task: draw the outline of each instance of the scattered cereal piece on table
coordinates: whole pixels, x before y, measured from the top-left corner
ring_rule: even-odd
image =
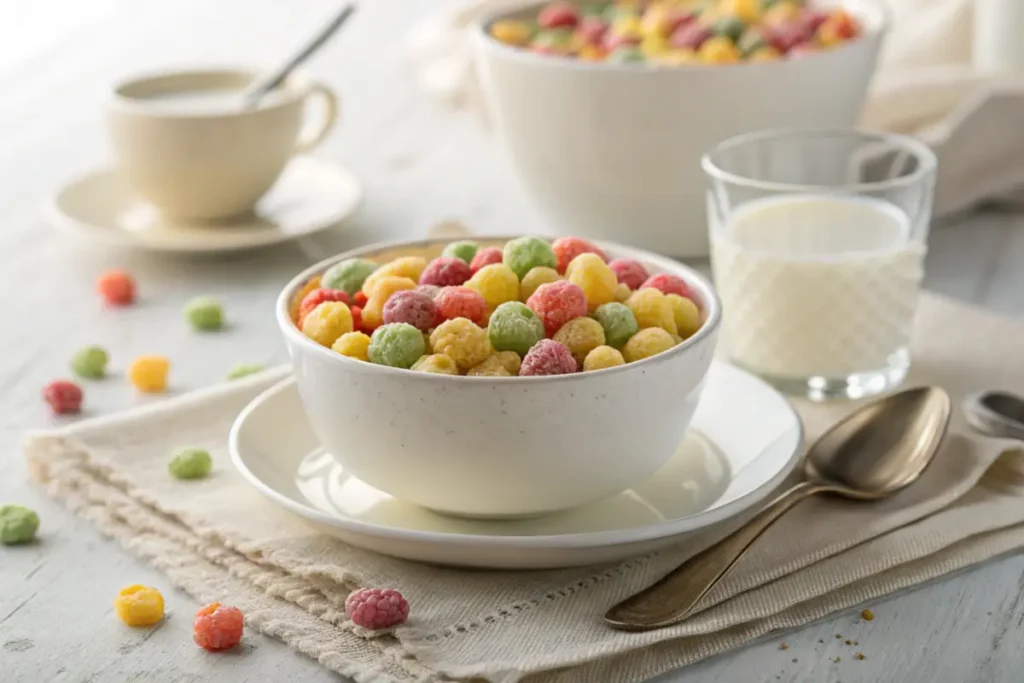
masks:
[[[129,381],[137,390],[147,393],[159,393],[166,390],[170,363],[166,357],[155,355],[144,355],[135,359],[129,367],[128,372]]]
[[[521,358],[515,351],[498,351],[467,371],[467,376],[518,376],[521,366]]]
[[[510,301],[517,301],[519,293],[519,280],[515,273],[506,264],[498,263],[485,266],[475,273],[465,286],[478,292],[486,302],[488,311],[492,311],[501,304]]]
[[[535,343],[545,337],[545,329],[541,320],[527,305],[517,301],[509,301],[498,306],[491,315],[488,324],[488,334],[492,347],[498,351],[512,351],[523,357]]]
[[[593,318],[585,317],[580,317],[569,321],[558,330],[553,337],[554,341],[561,343],[569,349],[577,364],[581,368],[586,357],[592,350],[606,343],[605,334],[602,324]]]
[[[701,313],[699,309],[691,299],[674,294],[665,295],[671,304],[678,335],[684,339],[693,335],[701,326]]]
[[[204,478],[209,474],[212,468],[212,458],[207,450],[199,448],[189,447],[177,450],[168,464],[168,471],[175,478],[185,480],[191,480]]]
[[[402,322],[407,323],[424,332],[433,328],[436,321],[437,313],[436,306],[432,298],[423,293],[412,290],[397,291],[389,297],[383,308],[383,320],[385,324]]]
[[[301,329],[304,335],[323,346],[329,347],[343,334],[353,331],[353,321],[350,309],[346,304],[339,301],[328,301],[320,304],[303,319]]]
[[[543,267],[554,268],[557,262],[552,246],[545,240],[538,237],[524,236],[507,241],[503,249],[503,262],[516,276],[519,281],[534,267]]]
[[[426,349],[422,332],[412,325],[405,323],[393,323],[383,325],[374,331],[367,352],[368,360],[373,363],[392,367],[408,369],[423,355]]]
[[[570,320],[587,314],[588,305],[584,292],[579,286],[566,280],[561,280],[556,282],[540,285],[526,303],[538,316],[545,326],[546,334],[550,337],[554,335],[560,327]]]
[[[478,250],[470,262],[471,269],[474,274],[484,267],[494,264],[502,263],[503,257],[502,249],[495,247],[486,247]]]
[[[625,360],[621,352],[616,349],[609,346],[598,346],[590,351],[586,356],[582,365],[583,371],[593,371],[623,365],[625,364]]]
[[[91,345],[81,349],[72,357],[70,365],[74,373],[80,377],[91,379],[99,379],[104,378],[109,357],[105,349],[99,346]]]
[[[114,600],[115,613],[120,620],[130,626],[151,626],[161,621],[164,616],[164,600],[162,595],[157,589],[138,584],[134,584],[121,589]]]
[[[452,358],[456,363],[460,370],[467,371],[471,368],[483,362],[493,351],[487,331],[466,318],[456,318],[442,323],[430,334],[430,342],[434,353],[444,354]]]
[[[594,319],[601,324],[604,330],[607,344],[615,348],[620,348],[640,329],[633,312],[627,305],[617,302],[609,302],[599,307],[593,314]]]
[[[616,276],[618,282],[628,286],[630,290],[634,290],[639,289],[650,276],[646,268],[639,261],[628,259],[617,259],[609,262],[608,266]]]
[[[409,604],[399,591],[393,590],[383,590],[378,588],[357,590],[350,594],[345,603],[345,611],[348,617],[357,625],[365,629],[376,630],[394,627],[405,622],[409,613]]]
[[[136,285],[134,279],[124,270],[112,270],[101,275],[97,282],[97,289],[107,304],[118,306],[125,306],[133,303],[136,296]]]
[[[863,620],[868,621],[873,621],[875,614],[869,609],[863,609],[860,615]]]
[[[672,348],[676,343],[671,334],[659,327],[642,329],[626,342],[622,350],[623,356],[627,363],[631,363],[659,354]]]
[[[454,257],[463,260],[468,266],[479,250],[479,246],[476,242],[464,240],[450,243],[443,248],[442,256]]]
[[[55,380],[46,386],[43,391],[43,397],[56,415],[73,414],[80,412],[83,399],[83,392],[79,386],[67,380]]]
[[[362,286],[362,290],[368,297],[373,298],[378,285],[384,278],[406,278],[412,281],[414,289],[427,266],[427,260],[421,256],[405,256],[400,257],[380,266],[366,278]]]
[[[862,661],[866,658],[864,654],[860,652],[855,653],[855,658]]]
[[[436,374],[459,375],[459,368],[453,359],[446,355],[442,354],[422,355],[411,367],[411,370]]]
[[[219,301],[211,296],[199,296],[189,301],[184,308],[184,315],[188,323],[195,329],[201,331],[212,331],[221,329],[223,325],[223,308]]]
[[[521,279],[519,299],[525,303],[540,285],[558,281],[564,278],[554,268],[539,266],[529,270],[525,276]]]
[[[569,374],[574,373],[578,370],[578,365],[569,349],[564,345],[550,339],[543,339],[533,346],[523,360],[520,370],[519,376],[535,376]]]
[[[467,287],[443,287],[434,300],[439,316],[443,320],[451,320],[457,318],[465,318],[477,324],[482,323],[487,314],[487,305],[480,293]]]
[[[461,259],[453,256],[442,256],[429,263],[419,279],[420,285],[434,285],[440,287],[461,285],[471,278],[473,273],[468,263]]]
[[[345,291],[349,296],[353,296],[362,289],[365,281],[378,267],[373,261],[360,258],[351,258],[340,262],[329,268],[323,275],[320,287]]]
[[[226,378],[228,380],[233,380],[242,378],[262,371],[266,368],[263,364],[243,363],[235,366],[227,373]]]
[[[309,292],[303,299],[299,306],[297,322],[300,327],[306,316],[320,304],[328,301],[341,302],[349,305],[351,300],[348,294],[342,290],[320,287]]]
[[[368,349],[372,339],[364,333],[355,331],[344,334],[336,340],[332,346],[332,350],[344,356],[364,361],[368,361]]]
[[[659,289],[651,288],[644,288],[634,292],[626,302],[626,306],[631,310],[640,329],[658,327],[672,334],[679,334],[675,321],[675,315],[671,303]]]
[[[578,286],[583,292],[587,302],[589,312],[593,312],[601,305],[615,300],[615,292],[618,285],[617,279],[614,273],[599,255],[591,253],[585,253],[576,257],[569,265],[567,269],[567,279]]]
[[[224,605],[217,602],[213,602],[201,608],[196,612],[193,623],[193,639],[196,644],[206,650],[212,652],[226,650],[236,646],[241,640],[244,629],[244,620],[242,612],[236,607]]]
[[[15,504],[0,505],[0,543],[7,545],[16,545],[28,543],[33,540],[38,530],[40,521],[36,512],[24,506]]]

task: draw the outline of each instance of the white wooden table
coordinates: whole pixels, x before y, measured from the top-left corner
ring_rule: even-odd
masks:
[[[189,641],[190,616],[196,606],[156,572],[28,486],[18,444],[23,430],[52,422],[39,391],[52,378],[66,375],[70,353],[89,342],[106,345],[120,362],[142,352],[166,353],[174,359],[174,390],[183,391],[215,382],[238,360],[273,363],[286,360],[270,315],[272,298],[288,277],[310,261],[369,240],[419,235],[437,221],[456,217],[484,233],[523,231],[539,224],[494,142],[475,120],[440,108],[415,91],[402,59],[401,38],[434,4],[392,0],[368,0],[343,36],[317,60],[311,69],[343,94],[343,125],[319,154],[349,167],[364,180],[367,201],[346,229],[302,243],[229,258],[187,259],[94,249],[58,234],[39,218],[39,205],[58,184],[75,173],[110,160],[97,107],[99,88],[125,72],[192,62],[265,63],[288,51],[334,9],[330,1],[276,2],[272,0],[89,0],[0,3],[0,375],[0,502],[19,502],[40,510],[44,542],[27,548],[0,548],[0,679],[6,683],[159,681],[163,683],[301,680],[313,683],[342,680],[268,637],[249,636],[247,652],[226,658],[205,656]],[[876,621],[858,624],[855,615],[841,616],[659,678],[662,682],[854,681],[1020,681],[1024,655],[1019,642],[1024,621],[1024,558],[1017,555],[878,605]],[[981,213],[962,217],[936,229],[931,242],[927,284],[932,289],[1012,315],[1024,316],[1024,216]],[[117,588],[135,581],[164,587],[172,616],[162,628],[127,637],[110,611]],[[181,302],[200,292],[222,296],[234,324],[229,333],[198,339],[179,322]],[[129,267],[141,282],[142,302],[129,315],[102,308],[93,290],[95,275],[111,267]],[[121,377],[89,386],[88,414],[108,413],[138,404]]]

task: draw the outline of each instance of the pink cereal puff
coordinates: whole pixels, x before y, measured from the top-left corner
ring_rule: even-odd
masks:
[[[431,261],[423,272],[418,283],[422,285],[433,285],[441,287],[448,286],[458,286],[469,280],[473,273],[471,266],[461,259],[456,257],[441,256]]]
[[[660,273],[650,277],[642,284],[640,288],[654,288],[659,290],[666,294],[676,294],[686,298],[694,299],[690,288],[682,278],[668,273]]]
[[[383,308],[383,320],[384,324],[397,323],[408,323],[424,333],[433,327],[437,316],[437,309],[433,299],[423,293],[412,290],[397,291],[389,297]]]
[[[355,624],[366,629],[375,630],[394,627],[405,622],[409,613],[409,604],[399,591],[393,590],[383,590],[378,588],[357,590],[350,594],[346,600],[345,607],[346,613]]]
[[[414,291],[422,293],[434,300],[438,294],[442,288],[438,286],[434,285],[426,284],[418,285]]]
[[[470,268],[473,274],[474,274],[485,266],[503,262],[503,252],[501,248],[495,247],[489,247],[478,250],[470,263]]]
[[[442,288],[434,300],[440,321],[449,320],[462,317],[478,324],[482,323],[486,315],[487,307],[485,300],[479,293],[467,287],[460,286]]]
[[[578,237],[564,237],[556,239],[552,243],[552,249],[555,253],[557,264],[557,270],[560,274],[564,274],[570,262],[579,255],[585,253],[594,253],[601,257],[601,259],[607,263],[608,259],[607,255],[599,248],[586,240]]]
[[[619,283],[625,284],[632,290],[639,289],[647,281],[650,276],[646,268],[638,261],[627,259],[619,259],[609,262],[609,267],[615,274]]]
[[[536,313],[544,324],[546,333],[551,338],[562,326],[571,319],[587,315],[587,302],[584,292],[579,286],[568,281],[558,281],[551,283],[542,284],[527,301],[527,306]]]
[[[578,368],[577,363],[569,349],[564,345],[549,339],[542,339],[532,346],[522,362],[519,374],[521,376],[538,376],[568,374],[577,372]]]

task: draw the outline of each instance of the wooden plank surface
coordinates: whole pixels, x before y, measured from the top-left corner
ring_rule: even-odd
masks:
[[[416,91],[403,60],[402,37],[437,4],[382,0],[367,1],[342,36],[310,68],[343,95],[342,126],[317,155],[348,166],[364,181],[367,199],[355,218],[340,230],[299,243],[239,256],[190,259],[96,249],[56,232],[40,218],[39,206],[67,177],[110,160],[98,107],[103,86],[125,73],[188,63],[268,64],[288,52],[335,9],[328,0],[239,0],[156,2],[152,0],[48,0],[0,5],[0,291],[4,292],[0,339],[0,501],[19,501],[41,511],[45,534],[41,545],[0,550],[0,680],[89,682],[158,681],[162,683],[343,680],[269,638],[250,636],[243,651],[223,658],[205,657],[187,638],[195,605],[162,577],[28,486],[18,446],[23,430],[53,423],[38,396],[43,384],[66,373],[66,359],[82,344],[103,343],[121,360],[143,352],[166,353],[174,358],[174,392],[215,383],[237,360],[272,363],[286,360],[270,314],[273,296],[290,275],[313,260],[371,240],[420,235],[437,221],[456,217],[484,234],[529,231],[540,225],[494,140],[472,116],[445,110]],[[664,683],[773,681],[826,682],[1019,681],[1024,658],[1019,642],[1024,618],[1024,558],[1017,555],[875,606],[877,619],[867,624],[847,614],[659,678]],[[935,229],[926,281],[929,288],[1012,315],[1024,317],[1024,215],[989,212],[959,217]],[[111,613],[111,598],[120,586],[134,581],[165,587],[171,617],[158,630],[127,636]],[[128,267],[139,276],[143,300],[129,315],[102,308],[92,290],[96,274],[110,267]],[[181,302],[198,293],[213,293],[224,300],[233,325],[225,334],[199,339],[179,322]],[[88,414],[107,413],[141,403],[117,376],[89,388]]]

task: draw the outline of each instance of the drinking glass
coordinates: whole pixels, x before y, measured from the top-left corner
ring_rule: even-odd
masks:
[[[820,400],[833,397],[858,398],[888,390],[903,381],[910,367],[909,339],[923,273],[936,170],[936,156],[924,144],[904,136],[843,129],[791,129],[749,133],[723,142],[704,156],[713,277],[723,304],[722,351],[728,360],[751,371],[786,392]]]

